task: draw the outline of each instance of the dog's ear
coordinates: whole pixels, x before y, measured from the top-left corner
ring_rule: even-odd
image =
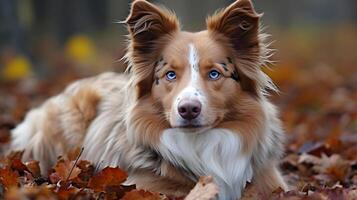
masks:
[[[258,74],[260,74],[260,62],[262,51],[259,35],[259,23],[260,15],[256,13],[250,0],[237,0],[225,9],[218,12],[207,19],[207,28],[212,37],[225,44],[233,50],[232,54],[236,55],[235,64],[240,66],[239,70],[241,79],[241,85],[243,89],[250,92],[255,95],[257,94],[257,82],[259,82]]]
[[[166,9],[156,6],[145,0],[137,0],[132,3],[130,14],[125,21],[129,32],[129,48],[126,56],[129,61],[131,66],[130,70],[135,74],[136,78],[135,82],[138,88],[138,97],[142,96],[151,88],[153,71],[155,62],[160,56],[162,49],[168,42],[173,34],[179,30],[179,23],[176,16]]]
[[[156,6],[144,0],[137,0],[133,2],[130,13],[125,22],[128,28],[129,34],[134,43],[134,47],[133,48],[141,53],[148,53],[155,49],[154,44],[158,39],[179,29],[179,24],[176,16],[171,13],[167,10]]]
[[[259,32],[259,20],[260,16],[256,13],[250,0],[237,0],[228,7],[212,16],[207,19],[207,27],[209,31],[222,34],[224,36],[228,39],[229,45],[235,49],[239,54],[246,53],[254,48],[259,46],[259,40],[258,36]]]

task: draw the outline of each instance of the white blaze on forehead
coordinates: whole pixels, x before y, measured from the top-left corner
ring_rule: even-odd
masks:
[[[191,80],[189,85],[196,86],[197,88],[197,84],[199,76],[199,57],[196,49],[194,45],[192,44],[190,44],[189,47],[189,61],[191,72]]]
[[[198,67],[199,61],[199,59],[197,51],[194,45],[193,44],[189,44],[189,62],[191,67],[193,71],[198,72],[199,70],[199,65]]]
[[[182,91],[178,96],[178,98],[182,99],[183,98],[189,98],[189,99],[201,96],[201,92],[199,88],[199,56],[197,50],[193,44],[189,44],[189,48],[188,61],[191,74],[191,78],[189,83]]]

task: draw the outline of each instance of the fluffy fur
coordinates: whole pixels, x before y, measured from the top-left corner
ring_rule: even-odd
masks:
[[[129,65],[127,74],[108,73],[78,81],[69,86],[63,93],[51,98],[41,106],[29,112],[24,121],[14,129],[11,150],[25,150],[24,160],[35,159],[40,161],[44,173],[55,162],[57,157],[70,149],[80,146],[84,147],[83,158],[91,161],[100,167],[108,166],[119,166],[129,172],[128,184],[135,184],[139,187],[176,196],[185,195],[193,186],[200,176],[212,175],[220,190],[218,199],[235,199],[240,198],[247,182],[253,181],[265,196],[278,187],[287,188],[277,168],[277,162],[282,153],[283,135],[276,109],[266,97],[267,89],[275,89],[270,79],[259,68],[266,63],[270,53],[264,42],[265,35],[259,32],[259,15],[255,12],[250,0],[238,0],[228,7],[207,19],[207,30],[195,33],[181,31],[175,15],[146,1],[138,0],[132,4],[131,13],[125,21],[129,32],[129,41],[127,53],[125,57]],[[198,117],[189,120],[180,115],[178,108],[182,100],[189,102],[198,102],[201,107]],[[208,76],[212,70],[219,72],[218,79],[213,79]],[[175,78],[171,80],[167,76],[167,72],[175,72]]]

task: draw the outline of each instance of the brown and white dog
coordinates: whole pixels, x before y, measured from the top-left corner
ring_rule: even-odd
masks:
[[[25,149],[24,160],[35,159],[41,161],[42,169],[47,169],[56,161],[56,157],[77,146],[84,146],[83,159],[87,159],[100,166],[119,166],[129,173],[128,185],[134,183],[139,187],[175,196],[185,195],[189,191],[200,176],[212,175],[220,190],[219,199],[239,199],[247,182],[253,181],[264,195],[279,187],[287,188],[277,168],[277,163],[282,153],[283,137],[281,126],[276,109],[266,97],[267,90],[275,88],[268,76],[261,71],[261,67],[268,61],[270,51],[264,41],[265,35],[260,33],[259,22],[260,16],[255,11],[250,0],[239,0],[207,19],[207,30],[194,33],[182,31],[175,15],[166,9],[158,7],[144,0],[136,0],[132,5],[131,12],[125,22],[129,32],[128,50],[125,58],[129,65],[128,74],[107,73],[78,81],[69,86],[63,93],[51,98],[40,107],[29,112],[25,120],[13,131],[12,150]]]

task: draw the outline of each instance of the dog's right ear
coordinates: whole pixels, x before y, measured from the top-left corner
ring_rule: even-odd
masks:
[[[133,2],[130,13],[125,22],[129,32],[129,47],[126,56],[129,63],[129,70],[134,74],[133,83],[137,89],[137,98],[142,97],[150,91],[153,80],[154,63],[161,57],[161,52],[166,44],[170,41],[172,35],[179,31],[179,23],[176,16],[166,9],[158,7],[144,0],[137,0]]]
[[[132,47],[134,51],[138,51],[138,53],[145,54],[150,53],[156,49],[155,42],[162,37],[169,34],[173,33],[179,29],[179,24],[176,16],[167,10],[156,6],[144,0],[137,0],[132,3],[130,14],[125,21],[126,22],[129,33],[130,38],[133,46]]]

